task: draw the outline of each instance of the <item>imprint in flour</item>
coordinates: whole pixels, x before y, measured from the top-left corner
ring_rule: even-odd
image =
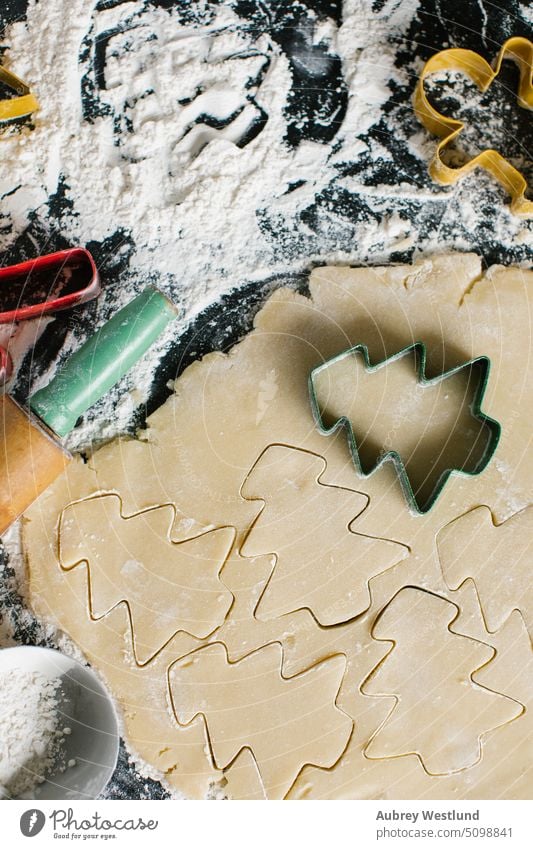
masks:
[[[410,754],[418,755],[426,771],[432,775],[444,775],[472,767],[482,758],[482,737],[519,717],[526,710],[521,703],[478,684],[476,673],[492,661],[497,652],[493,647],[454,631],[451,627],[459,614],[459,608],[445,598],[414,587],[405,587],[395,596],[378,617],[372,629],[373,638],[392,642],[392,648],[363,684],[362,693],[373,696],[396,696],[396,704],[385,721],[368,743],[364,754],[371,759],[395,758]]]
[[[369,497],[364,493],[323,483],[321,479],[327,466],[325,458],[292,446],[278,444],[269,446],[264,450],[246,478],[240,493],[245,499],[261,501],[263,505],[239,552],[247,558],[269,553],[274,556],[275,565],[257,605],[256,616],[260,619],[270,619],[304,608],[309,609],[320,625],[329,626],[346,622],[363,613],[370,605],[369,580],[392,567],[410,554],[408,547],[385,539],[364,536],[352,529],[352,525],[368,505]]]
[[[63,570],[70,570],[84,562],[87,566],[91,618],[100,619],[120,603],[125,603],[130,615],[135,655],[141,665],[146,663],[180,630],[200,639],[205,638],[220,626],[232,604],[233,597],[220,579],[220,574],[233,543],[235,531],[232,527],[218,528],[179,542],[172,541],[171,531],[177,513],[172,504],[158,506],[130,516],[123,516],[121,498],[116,494],[104,494],[69,504],[62,512],[59,527],[59,559]]]
[[[520,611],[533,642],[533,590],[531,578],[533,527],[533,507],[529,507],[515,514],[501,524],[496,524],[488,507],[480,506],[455,520],[440,531],[437,537],[437,546],[443,574],[449,588],[455,590],[465,581],[470,579],[474,582],[480,601],[488,632],[496,632],[514,610]]]
[[[330,768],[337,761],[346,747],[352,732],[353,722],[335,703],[346,666],[345,655],[335,655],[289,679],[282,675],[282,646],[278,643],[269,644],[235,663],[229,663],[225,646],[218,642],[194,651],[172,665],[169,675],[172,700],[178,723],[186,725],[200,715],[204,718],[215,764],[220,768],[226,768],[244,748],[249,748],[254,755],[268,799],[283,799],[304,765],[310,763]]]
[[[186,168],[211,141],[223,139],[242,148],[259,133],[269,118],[255,99],[269,67],[272,48],[263,38],[252,47],[245,33],[240,31],[228,20],[201,27],[175,26],[172,36],[165,32],[165,60],[161,66],[161,54],[154,46],[154,32],[160,32],[169,16],[152,10],[152,27],[138,27],[144,11],[138,8],[138,14],[99,34],[100,15],[96,16],[95,41],[87,44],[84,60],[94,54],[94,85],[88,75],[84,78],[88,85],[86,105],[93,111],[114,116],[113,133],[123,159],[136,163],[154,155],[158,143],[173,165],[172,174],[180,167]],[[133,71],[126,67],[134,41],[137,57]],[[168,131],[165,143],[155,131],[156,126],[164,124]],[[173,67],[172,77],[160,71]]]

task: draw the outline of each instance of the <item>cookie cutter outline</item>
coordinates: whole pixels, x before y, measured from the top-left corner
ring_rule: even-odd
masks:
[[[441,494],[446,483],[452,475],[470,478],[478,476],[486,467],[494,455],[500,439],[502,429],[499,422],[483,413],[481,409],[491,369],[491,362],[488,356],[483,355],[467,361],[432,378],[426,378],[426,345],[422,341],[417,341],[375,364],[371,363],[367,345],[359,344],[344,351],[311,370],[308,381],[312,413],[319,432],[326,437],[341,429],[345,429],[352,458],[357,471],[363,478],[368,478],[386,462],[393,462],[405,497],[409,506],[416,514],[424,515],[432,509]],[[365,368],[370,373],[411,354],[413,353],[417,364],[418,380],[423,386],[434,385],[443,381],[466,368],[481,365],[482,373],[473,399],[470,406],[472,416],[490,427],[491,434],[485,451],[472,471],[452,468],[446,469],[440,474],[429,497],[424,504],[420,505],[413,490],[405,465],[399,453],[394,449],[384,452],[368,471],[364,471],[360,458],[357,441],[352,424],[347,416],[341,416],[330,428],[324,425],[315,389],[315,375],[339,361],[355,354],[362,354]]]
[[[485,92],[498,76],[505,58],[511,58],[519,68],[519,79],[517,102],[522,108],[533,109],[533,42],[524,37],[514,36],[505,41],[500,50],[493,67],[477,52],[461,48],[451,48],[433,55],[426,63],[421,73],[414,92],[413,103],[416,116],[427,130],[441,139],[428,166],[428,171],[433,181],[450,186],[478,166],[485,169],[501,184],[511,197],[510,209],[516,216],[533,217],[533,201],[525,197],[529,185],[522,174],[499,152],[491,148],[483,150],[460,167],[454,168],[444,164],[442,154],[464,129],[464,122],[444,115],[431,105],[426,94],[424,82],[429,75],[440,70],[460,70],[476,83],[481,92]]]
[[[17,97],[0,100],[0,122],[6,121],[26,116],[39,109],[39,102],[30,90],[28,85],[5,67],[0,64],[0,82],[12,89],[17,93]]]

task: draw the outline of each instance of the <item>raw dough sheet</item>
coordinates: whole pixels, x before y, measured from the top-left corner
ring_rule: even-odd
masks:
[[[274,292],[256,317],[254,330],[227,354],[214,353],[188,367],[176,382],[174,394],[151,417],[137,439],[118,439],[97,450],[86,463],[79,457],[25,515],[24,534],[31,603],[36,612],[69,634],[109,686],[119,705],[128,745],[174,788],[189,797],[203,798],[212,782],[221,782],[231,798],[334,798],[427,799],[528,798],[531,792],[533,689],[531,637],[532,594],[527,552],[531,541],[531,397],[533,370],[527,364],[531,343],[531,270],[495,267],[483,274],[478,256],[454,254],[422,260],[415,265],[374,268],[317,267],[311,275],[309,298],[284,288]],[[313,419],[308,391],[309,371],[352,346],[366,344],[373,362],[385,360],[418,340],[427,344],[427,373],[435,376],[485,354],[492,364],[482,411],[502,424],[502,436],[494,457],[479,477],[452,476],[433,509],[422,516],[409,509],[393,467],[387,463],[367,478],[356,473],[344,431],[322,436]],[[434,444],[444,441],[451,426],[456,439],[470,434],[462,380],[446,382],[419,404],[408,369],[390,367],[389,379],[364,379],[365,425],[383,441],[397,432],[402,447],[427,426],[429,401]],[[336,381],[329,382],[326,401],[348,415]],[[431,453],[424,449],[415,461],[419,477]]]

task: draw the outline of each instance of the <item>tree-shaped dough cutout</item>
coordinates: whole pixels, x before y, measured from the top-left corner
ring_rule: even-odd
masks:
[[[500,525],[495,525],[488,507],[479,507],[453,521],[440,532],[437,538],[437,546],[444,577],[450,589],[457,589],[465,579],[471,578],[475,583],[488,630],[495,633],[515,609],[520,612],[533,642],[533,583],[531,577],[533,562],[533,507],[529,507],[512,516]]]
[[[225,646],[220,643],[213,643],[190,654],[176,662],[170,669],[170,686],[174,708],[179,723],[188,724],[199,714],[204,715],[215,764],[222,769],[228,767],[243,749],[248,748],[252,753],[260,773],[262,783],[268,799],[282,799],[306,763],[327,768],[334,765],[344,750],[352,732],[353,722],[335,704],[346,666],[346,656],[336,655],[291,678],[281,677],[282,647],[277,643],[267,645],[235,663],[229,663]]]
[[[138,662],[145,663],[178,631],[185,631],[198,638],[205,638],[221,625],[232,603],[232,595],[222,583],[219,575],[233,543],[234,529],[225,526],[179,542],[173,542],[170,533],[176,514],[174,507],[170,505],[156,507],[128,517],[122,516],[120,497],[112,493],[72,503],[62,513],[59,530],[59,554],[61,566],[67,571],[83,562],[88,563],[91,615],[98,620],[121,602],[127,602],[131,617],[134,649]]]
[[[264,621],[307,607],[321,625],[328,626],[345,622],[362,613],[370,606],[369,580],[395,565],[409,554],[408,548],[399,543],[358,534],[350,529],[350,523],[366,509],[368,496],[352,490],[322,483],[321,478],[326,468],[326,461],[321,456],[299,449],[282,445],[271,445],[263,452],[247,477],[241,491],[246,499],[264,501],[264,506],[240,551],[246,558],[268,553],[275,555],[275,567],[257,605],[256,616]]]
[[[427,772],[436,775],[447,774],[473,766],[482,756],[482,736],[515,718],[523,712],[523,705],[476,683],[475,672],[490,663],[496,651],[486,644],[451,631],[449,627],[458,614],[458,608],[446,599],[416,588],[403,588],[391,601],[376,621],[372,633],[376,639],[393,641],[394,647],[361,687],[366,696],[396,696],[397,702],[386,720],[368,744],[364,754],[371,759],[392,758],[414,753],[419,756]]]

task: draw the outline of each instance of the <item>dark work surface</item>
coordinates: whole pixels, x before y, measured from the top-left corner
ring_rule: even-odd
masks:
[[[325,52],[324,47],[304,43],[306,9],[342,22],[342,1],[308,0],[304,3],[286,3],[279,0],[236,0],[234,6],[241,16],[249,18],[255,29],[267,31],[292,60],[293,84],[287,108],[288,122],[287,143],[297,146],[301,140],[331,141],[343,118],[347,97],[339,59]],[[503,41],[512,34],[531,35],[531,28],[520,16],[520,3],[510,0],[497,4],[476,0],[422,0],[405,39],[401,42],[396,62],[410,67],[446,46],[460,46],[473,49],[492,61]],[[240,287],[202,314],[161,365],[161,388],[170,377],[175,377],[193,359],[209,350],[226,348],[235,342],[250,325],[253,313],[276,280],[250,284],[243,280]],[[455,216],[445,216],[446,206],[428,199],[391,197],[391,209],[414,223],[420,235],[437,232],[445,244],[450,233],[468,249],[482,254],[485,265],[528,261],[531,249],[527,241],[512,245],[499,243],[494,221],[494,203],[501,203],[501,194],[488,193],[480,226],[473,232]],[[425,163],[412,154],[403,140],[395,137],[383,120],[369,130],[362,140],[386,147],[388,157],[374,164],[360,159],[343,164],[340,176],[357,176],[362,184],[396,186],[402,180],[416,188],[432,186]],[[24,402],[31,382],[57,357],[69,327],[79,326],[81,336],[92,328],[96,313],[95,303],[58,316],[20,372],[14,396]],[[61,214],[69,203],[61,189],[49,201],[46,220],[35,213],[26,232],[14,234],[12,245],[2,258],[5,265],[35,255],[35,244],[46,244],[48,251],[69,246],[61,231]],[[498,109],[506,126],[505,138],[513,144],[512,154],[522,153],[522,171],[531,172],[531,155],[528,151],[530,112],[516,107],[516,67],[507,62],[495,102],[490,102],[491,114]],[[362,195],[352,194],[333,185],[324,189],[301,215],[303,225],[314,234],[310,242],[310,252],[320,252],[320,212],[334,207],[336,217],[352,224],[376,215]],[[96,260],[111,297],[131,259],[131,237],[120,230],[103,241],[87,243]],[[391,86],[392,92],[382,111],[400,125],[407,123],[416,131],[419,127],[411,107],[412,90],[417,74],[410,72],[410,86]],[[84,112],[88,122],[103,109],[97,93],[101,78],[102,48],[98,45],[82,45],[83,50],[92,50],[95,71],[94,80],[82,80]],[[289,264],[292,244],[303,237],[296,226],[293,232],[279,232],[279,221],[259,215],[259,226]],[[5,0],[0,5],[0,22],[9,23],[24,16],[27,0]],[[186,21],[191,4],[186,0],[150,0],[154,5],[180,8]],[[340,223],[337,241],[322,245],[323,249],[351,247],[357,257],[357,246],[348,244]],[[410,261],[413,251],[392,252],[387,259],[393,262]],[[161,402],[169,391],[162,388],[149,400],[148,413]],[[312,83],[305,70],[305,49],[315,68]],[[96,7],[106,8],[118,5],[123,0],[100,0]],[[323,53],[322,76],[316,77],[316,54]],[[383,8],[386,0],[368,0],[369,8]],[[305,286],[305,275],[295,283]],[[157,268],[152,278],[149,282],[157,282]],[[324,120],[324,110],[333,120]]]
[[[305,41],[303,24],[308,8],[342,23],[342,2],[319,0],[291,3],[278,0],[235,0],[234,9],[258,29],[269,33],[291,60],[294,82],[286,111],[289,117],[287,143],[296,146],[303,140],[332,141],[346,108],[347,94],[339,58],[325,53],[323,46],[311,46]],[[519,34],[531,37],[530,29],[520,14],[520,4],[512,0],[496,3],[479,0],[422,0],[398,55],[398,62],[410,67],[416,59],[424,60],[443,47],[458,46],[473,49],[491,61],[507,36]],[[278,281],[273,278],[262,283],[242,281],[242,286],[205,310],[185,332],[159,364],[152,395],[138,415],[137,425],[170,394],[166,382],[176,377],[191,361],[210,350],[226,350],[249,329],[253,314]],[[394,185],[401,180],[419,187],[430,184],[425,163],[414,157],[403,142],[398,142],[385,123],[377,123],[363,139],[370,144],[377,141],[387,149],[391,158],[371,165],[360,161],[344,165],[346,175],[357,173],[362,182]],[[88,333],[96,320],[94,303],[57,317],[22,366],[14,394],[23,401],[34,378],[45,371],[60,353],[67,332],[73,322]],[[3,259],[4,265],[33,256],[34,245],[46,242],[48,251],[68,246],[60,227],[61,213],[67,202],[61,190],[49,202],[46,220],[34,214],[26,232],[13,234],[12,245]],[[527,261],[528,243],[511,246],[499,244],[493,221],[492,199],[487,198],[484,221],[476,232],[464,232],[468,249],[482,253],[485,263]],[[129,234],[118,232],[103,242],[89,243],[109,292],[113,290],[129,262]],[[370,213],[363,197],[340,192],[334,187],[326,188],[305,213],[305,223],[318,234],[317,216],[321,208],[335,205],[336,213],[352,224]],[[3,609],[9,608],[17,625],[16,639],[23,643],[45,643],[43,631],[24,610],[9,566],[0,589],[0,625]],[[108,798],[164,798],[161,786],[136,774],[122,748],[117,772],[106,793]],[[515,68],[505,69],[508,100],[490,107],[501,110],[502,120],[513,122],[511,135],[515,137],[518,153],[527,146],[529,113],[514,107]],[[399,200],[401,215],[415,222],[419,232],[447,227],[441,220],[443,208],[430,200]],[[102,110],[97,87],[102,76],[102,50],[86,44],[81,49],[93,49],[94,81],[83,81],[84,118],[89,121]],[[382,113],[416,124],[411,107],[412,87],[395,87]],[[25,17],[26,0],[2,0],[0,7],[0,27]],[[266,218],[260,225],[280,247],[280,254],[290,249],[290,238],[298,238],[298,232],[276,234],[274,224]],[[185,20],[192,11],[187,0],[150,0],[154,5],[181,8]],[[282,281],[305,291],[306,279],[303,273]],[[305,50],[311,51],[315,69],[311,84],[305,66]],[[391,254],[390,261],[409,261],[411,252]],[[316,76],[316,53],[322,51],[321,76]],[[100,0],[100,8],[115,6],[121,0]],[[368,0],[369,7],[382,8],[386,0]],[[332,122],[323,121],[324,112],[332,116]],[[524,167],[531,170],[531,154]],[[116,247],[122,247],[118,261]]]

